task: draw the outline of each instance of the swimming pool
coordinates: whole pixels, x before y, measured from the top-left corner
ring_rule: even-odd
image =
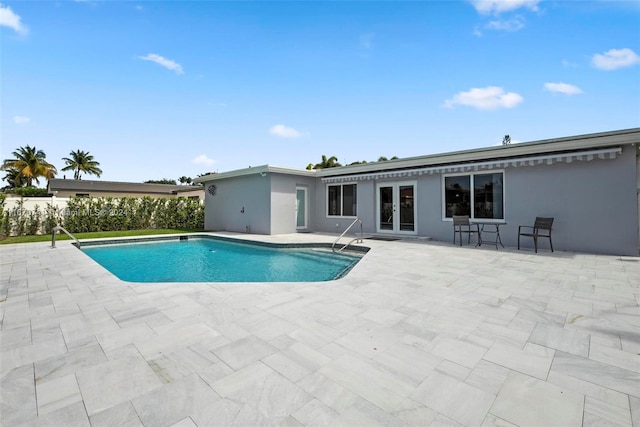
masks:
[[[132,242],[109,244],[93,242],[83,243],[81,250],[121,280],[133,282],[313,282],[333,280],[344,276],[359,260],[361,256],[345,254],[336,254],[324,248],[317,247],[289,247],[285,245],[267,246],[263,243],[253,242],[223,240],[209,236],[183,236],[160,240],[136,240]]]

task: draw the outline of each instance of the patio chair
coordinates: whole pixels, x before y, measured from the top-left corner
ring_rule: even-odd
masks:
[[[534,226],[519,226],[518,233],[518,251],[520,248],[520,236],[532,237],[534,242],[535,253],[537,253],[538,247],[538,238],[548,238],[549,240],[551,251],[554,252],[551,238],[552,226],[554,219],[553,217],[549,218],[543,217],[536,217]]]
[[[458,233],[460,242],[460,246],[462,246],[462,233],[468,234],[468,243],[470,243],[471,234],[475,234],[479,236],[479,229],[478,224],[471,224],[470,221],[469,216],[462,216],[454,215],[453,218],[454,235],[453,242],[455,245],[456,241],[456,233]]]

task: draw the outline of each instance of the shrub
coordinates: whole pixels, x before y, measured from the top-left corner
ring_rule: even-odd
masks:
[[[40,209],[38,205],[36,205],[33,211],[28,211],[25,219],[26,225],[25,233],[28,235],[37,235],[42,227],[42,223],[41,218],[42,217]]]
[[[2,236],[9,237],[11,234],[11,228],[12,230],[11,223],[10,214],[7,210],[7,212],[3,212],[2,216],[1,231]]]
[[[204,206],[199,199],[176,198],[172,199],[153,199],[149,197],[135,198],[128,197],[116,198],[107,197],[93,198],[87,198],[71,197],[64,213],[64,226],[70,233],[97,231],[118,231],[142,229],[165,228],[204,229]]]
[[[25,235],[27,228],[27,213],[24,208],[24,200],[21,198],[16,204],[9,212],[8,218],[10,226],[10,235],[12,234],[18,236]]]
[[[4,210],[5,197],[0,197],[0,233],[5,236],[16,236],[37,234],[41,232],[49,234],[56,225],[61,225],[71,233],[169,228],[202,230],[204,226],[204,204],[198,199],[177,198],[173,199],[153,199],[149,197],[136,198],[128,197],[119,198],[105,197],[94,198],[80,197],[70,197],[66,208],[62,210],[47,203],[44,210],[38,206],[30,211],[24,210],[24,201],[22,197],[11,210]]]
[[[44,188],[40,188],[31,186],[29,187],[23,187],[15,188],[11,190],[12,193],[23,197],[49,197],[48,189]]]
[[[6,230],[6,226],[9,225],[8,216],[5,216],[4,206],[5,206],[7,194],[0,193],[0,235],[3,236],[9,236],[9,232]]]
[[[62,213],[58,207],[53,206],[49,203],[47,203],[44,214],[43,225],[43,232],[46,234],[51,234],[55,226],[62,223]]]

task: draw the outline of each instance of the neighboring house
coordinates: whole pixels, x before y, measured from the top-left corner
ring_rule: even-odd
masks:
[[[468,214],[472,219],[499,223],[504,245],[517,246],[518,225],[532,225],[536,216],[554,217],[553,243],[556,250],[637,256],[639,248],[640,128],[624,130],[553,139],[312,171],[282,168],[268,165],[203,176],[195,179],[205,187],[205,230],[278,234],[305,231],[340,233],[357,218],[361,219],[365,233],[398,236],[428,237],[435,240],[452,241],[452,214]],[[532,248],[532,239],[525,239],[522,246]],[[545,249],[549,241],[543,240],[539,245]]]
[[[161,197],[168,198],[183,197],[204,199],[204,193],[203,187],[197,186],[173,185],[145,183],[117,182],[93,180],[55,179],[49,180],[48,189],[49,193],[61,197],[81,196],[82,197],[140,197],[147,196],[155,198]]]

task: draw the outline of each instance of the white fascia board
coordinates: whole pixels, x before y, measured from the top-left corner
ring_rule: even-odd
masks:
[[[260,166],[252,167],[219,173],[215,173],[196,178],[192,181],[196,183],[205,183],[207,182],[236,177],[260,174],[274,173],[292,175],[316,177],[317,170],[307,170],[288,168],[269,165],[262,165]]]
[[[273,166],[269,165],[267,172],[291,175],[304,176],[315,177],[317,174],[317,170],[298,169]]]

